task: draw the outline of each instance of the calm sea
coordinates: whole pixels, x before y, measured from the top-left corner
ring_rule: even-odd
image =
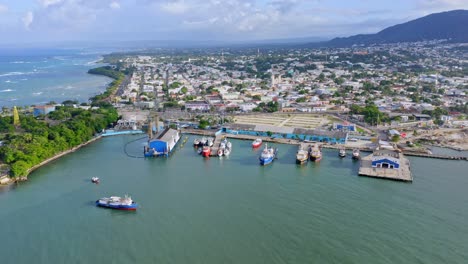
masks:
[[[414,183],[404,183],[356,176],[359,164],[348,157],[340,160],[336,151],[326,149],[321,163],[300,166],[295,164],[296,146],[279,145],[279,159],[269,166],[258,166],[258,150],[253,152],[248,141],[233,140],[233,154],[228,158],[203,158],[197,155],[190,144],[178,149],[170,158],[151,159],[131,158],[124,153],[124,145],[137,137],[124,136],[104,139],[56,161],[32,173],[29,181],[0,192],[0,263],[280,263],[466,263],[468,256],[468,163],[464,161],[448,161],[410,157]],[[122,212],[94,207],[94,201],[102,196],[130,194],[141,206],[137,212]],[[144,141],[140,140],[127,146],[129,154],[141,156]],[[91,176],[100,176],[101,184],[95,185],[90,182]]]
[[[52,50],[36,49],[32,50],[0,49],[0,106],[20,106],[38,104],[44,104],[51,101],[60,102],[71,99],[86,102],[92,96],[105,90],[106,86],[111,80],[106,77],[87,74],[88,69],[95,67],[100,66],[97,62],[100,58],[99,54],[82,50]]]

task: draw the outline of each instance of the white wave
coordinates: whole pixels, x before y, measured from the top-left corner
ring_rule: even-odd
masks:
[[[26,75],[39,73],[35,68],[33,72],[10,72],[2,74],[0,74],[0,77],[15,76],[22,75]]]
[[[1,93],[12,92],[16,90],[8,89],[3,89],[5,90],[0,90]]]
[[[32,63],[28,61],[13,61],[9,63],[16,64],[21,64]]]
[[[64,88],[67,90],[68,90],[75,88],[71,85],[68,85]]]
[[[38,96],[36,95],[40,95],[44,93],[42,92],[35,92],[31,94]]]

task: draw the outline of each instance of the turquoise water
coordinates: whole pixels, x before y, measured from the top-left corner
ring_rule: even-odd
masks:
[[[43,104],[53,101],[60,103],[66,100],[77,100],[80,102],[87,102],[88,98],[105,90],[106,86],[111,80],[106,77],[87,74],[88,69],[96,67],[101,65],[96,63],[100,58],[98,54],[88,54],[81,51],[69,50],[35,50],[34,52],[11,50],[0,50],[0,107],[5,106],[10,107],[15,105],[19,106],[39,104]]]
[[[123,151],[124,144],[140,136],[122,136],[105,138],[42,168],[32,174],[29,181],[0,193],[0,236],[3,242],[0,251],[2,263],[465,263],[468,258],[468,192],[467,162],[410,158],[414,179],[413,184],[357,177],[358,164],[349,158],[339,159],[335,150],[325,150],[323,159],[319,164],[295,165],[296,146],[279,145],[279,159],[267,167],[259,167],[257,158],[260,152],[251,150],[249,141],[234,140],[232,157],[204,159],[197,155],[189,143],[167,159],[139,159],[127,157]],[[121,195],[130,194],[141,206],[137,212],[122,212],[94,207],[94,201],[102,196]],[[141,155],[144,141],[129,145],[129,153]],[[89,182],[92,176],[99,176],[102,184],[96,185]]]

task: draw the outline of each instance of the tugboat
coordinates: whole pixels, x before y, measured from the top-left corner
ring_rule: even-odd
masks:
[[[253,148],[257,148],[261,146],[262,144],[262,139],[258,138],[256,139],[252,142],[252,146]]]
[[[100,180],[98,177],[92,177],[91,180],[93,183],[98,184]]]
[[[304,150],[301,145],[299,148],[296,155],[296,163],[299,164],[303,164],[307,162],[309,158],[309,154],[308,151]]]
[[[106,197],[100,199],[96,201],[96,206],[101,207],[109,208],[119,210],[136,210],[138,206],[131,198],[130,196],[125,195],[125,197],[120,197],[116,196]]]
[[[322,158],[322,154],[320,149],[316,143],[310,150],[310,160],[316,162],[320,161]]]
[[[352,158],[357,160],[360,159],[360,153],[359,149],[354,149],[352,153]]]
[[[342,147],[339,151],[339,157],[344,158],[346,155],[346,150],[343,148]]]
[[[211,148],[208,146],[204,146],[202,150],[202,156],[205,157],[209,157],[211,153]]]
[[[260,161],[260,165],[267,165],[273,162],[274,159],[276,158],[278,150],[277,148],[268,148],[267,144],[266,143],[265,148],[262,152],[259,158]]]

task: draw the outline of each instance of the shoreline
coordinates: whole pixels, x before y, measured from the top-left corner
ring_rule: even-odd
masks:
[[[75,151],[96,141],[102,138],[102,134],[97,136],[83,143],[68,150],[63,151],[49,158],[34,166],[27,170],[27,175],[20,177],[16,180],[12,180],[11,183],[13,183],[19,181],[27,181],[29,175],[36,170],[43,166],[48,164],[49,163]]]

